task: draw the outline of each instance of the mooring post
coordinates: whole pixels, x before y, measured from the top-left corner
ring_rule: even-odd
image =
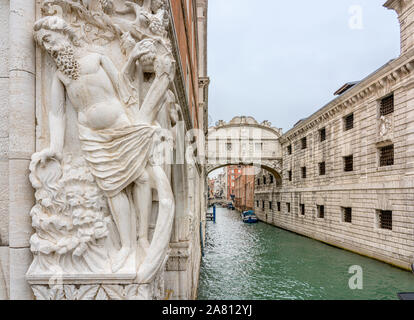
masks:
[[[215,224],[216,220],[216,207],[214,204],[213,209],[213,221]]]

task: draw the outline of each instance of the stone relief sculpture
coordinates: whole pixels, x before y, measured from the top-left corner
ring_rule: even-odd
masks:
[[[36,191],[36,204],[31,211],[32,223],[36,232],[31,239],[31,249],[34,254],[34,260],[28,272],[29,278],[60,274],[63,279],[78,278],[90,274],[97,278],[104,275],[128,274],[134,276],[136,285],[155,283],[166,263],[175,210],[174,197],[171,187],[170,165],[158,157],[166,142],[171,146],[174,142],[173,129],[177,122],[180,110],[171,87],[175,72],[175,63],[167,36],[168,17],[164,1],[156,0],[133,1],[89,0],[45,0],[42,7],[45,15],[34,24],[34,37],[37,44],[49,57],[50,88],[45,90],[50,141],[49,146],[32,156],[30,180]],[[157,221],[151,241],[149,235],[149,222],[153,209],[153,189],[158,197]],[[36,294],[49,299],[57,293],[45,293],[41,286],[32,286]],[[67,298],[73,296],[73,288],[66,286],[59,296]],[[98,284],[92,297],[98,295]]]

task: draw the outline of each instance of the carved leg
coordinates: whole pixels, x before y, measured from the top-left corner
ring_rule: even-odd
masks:
[[[174,219],[175,207],[174,198],[169,179],[167,177],[163,169],[159,166],[155,166],[153,167],[148,167],[148,171],[151,181],[153,181],[158,192],[159,204],[158,218],[152,241],[146,257],[138,272],[137,279],[140,283],[151,283],[156,276],[164,262],[168,252],[170,238]]]
[[[132,248],[131,221],[131,217],[129,201],[127,196],[124,191],[123,191],[114,197],[108,199],[109,204],[111,212],[118,230],[121,242],[121,249],[113,261],[112,266],[112,271],[115,273],[119,271],[124,265],[131,252]]]
[[[152,210],[152,193],[149,174],[145,171],[141,177],[135,183],[133,189],[133,195],[134,205],[136,209],[136,215],[139,223],[138,228],[138,238],[139,236],[138,244],[140,248],[144,251],[146,256],[147,251],[150,247],[148,234],[149,230],[149,221]]]

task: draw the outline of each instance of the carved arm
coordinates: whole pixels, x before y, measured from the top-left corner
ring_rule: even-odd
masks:
[[[65,125],[65,89],[63,84],[60,80],[57,74],[55,74],[52,85],[51,94],[51,102],[52,106],[49,115],[50,142],[50,146],[49,148],[51,153],[55,153],[58,155],[62,153],[64,145]]]

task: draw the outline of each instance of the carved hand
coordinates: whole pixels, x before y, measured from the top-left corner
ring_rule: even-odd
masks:
[[[62,159],[62,154],[49,148],[46,148],[38,153],[40,159],[40,163],[41,165],[45,165],[46,161],[51,159],[55,159],[61,161]]]

